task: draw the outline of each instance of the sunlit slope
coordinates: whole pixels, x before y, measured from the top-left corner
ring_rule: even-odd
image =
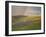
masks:
[[[12,31],[21,30],[36,30],[41,29],[41,16],[26,16],[18,18],[17,19],[14,15],[12,19],[13,20],[12,23],[13,21],[12,25],[13,29],[12,27]],[[29,22],[27,21],[32,21],[29,23],[33,23],[29,25],[28,23],[28,25],[20,26],[16,26],[16,22]],[[19,25],[20,25],[20,24],[19,23]]]
[[[16,18],[13,20],[17,22],[21,22],[26,21],[24,22],[29,21],[34,21],[40,19],[40,16],[28,16],[17,18],[13,16],[13,18]]]

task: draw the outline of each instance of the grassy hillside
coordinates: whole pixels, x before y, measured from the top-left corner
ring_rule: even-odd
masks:
[[[41,29],[41,16],[12,16],[12,31],[19,31],[19,30],[38,30]],[[19,23],[20,22],[20,24],[17,25],[16,23]],[[22,24],[22,26],[19,25]],[[22,24],[23,23],[23,24]],[[30,24],[29,24],[30,23]]]

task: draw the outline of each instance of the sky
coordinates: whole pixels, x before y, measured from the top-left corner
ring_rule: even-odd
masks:
[[[26,16],[37,15],[41,15],[41,7],[37,7],[31,6],[14,6],[13,4],[12,9],[12,16],[17,16],[22,15]]]

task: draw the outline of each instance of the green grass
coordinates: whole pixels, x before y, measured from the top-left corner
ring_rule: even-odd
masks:
[[[28,16],[17,18],[16,16],[12,16],[12,31],[16,31],[25,30],[37,30],[41,29],[41,16]],[[27,22],[28,21],[32,21],[32,24],[30,25],[18,26],[16,26],[16,22],[25,22],[23,21]]]

